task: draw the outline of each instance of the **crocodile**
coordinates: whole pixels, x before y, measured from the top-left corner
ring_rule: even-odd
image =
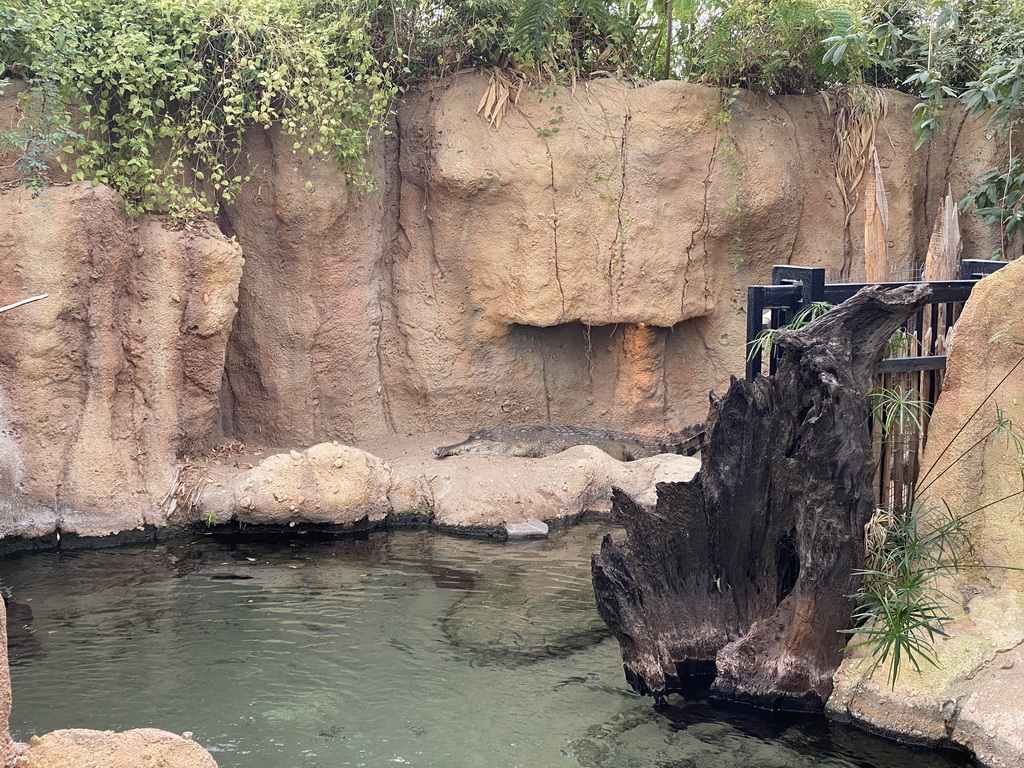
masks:
[[[479,454],[538,458],[558,453],[576,445],[593,445],[619,461],[630,461],[665,453],[671,453],[691,456],[700,451],[704,433],[704,424],[698,424],[662,439],[609,430],[567,426],[534,426],[519,428],[498,428],[474,432],[465,440],[456,444],[434,448],[435,455],[440,458],[458,455]]]

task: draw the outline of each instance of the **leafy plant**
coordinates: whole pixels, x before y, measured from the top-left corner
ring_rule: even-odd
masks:
[[[213,527],[218,521],[216,512],[211,510],[206,512],[202,517],[202,521],[207,528]]]
[[[779,328],[771,328],[761,331],[750,343],[750,347],[748,351],[747,360],[752,360],[759,355],[767,355],[771,354],[778,331],[794,330],[799,329],[834,308],[835,305],[828,302],[811,302],[803,307],[797,312],[789,323]]]
[[[905,661],[920,671],[922,663],[936,664],[933,648],[934,637],[946,634],[942,626],[951,620],[937,594],[936,580],[942,574],[956,569],[969,550],[964,517],[955,515],[945,505],[941,510],[912,499],[906,508],[897,510],[877,510],[866,530],[866,567],[856,572],[861,578],[861,588],[851,596],[857,606],[852,616],[856,627],[842,631],[865,638],[849,647],[868,647],[873,658],[870,674],[888,661],[889,683],[894,686]]]
[[[166,209],[177,221],[215,211],[221,202],[230,202],[246,179],[238,167],[246,131],[278,124],[294,138],[293,151],[339,161],[356,182],[366,182],[365,153],[374,131],[384,124],[397,88],[394,77],[402,59],[377,59],[369,11],[354,3],[302,0],[32,0],[0,8],[0,56],[10,70],[40,85],[51,116],[59,116],[56,128],[46,128],[41,135],[65,136],[74,178],[110,185],[124,197],[129,214]]]
[[[919,433],[923,428],[924,419],[928,406],[928,402],[920,399],[918,391],[912,388],[906,388],[901,385],[890,387],[878,387],[867,394],[872,414],[879,422],[885,434],[904,433],[914,427]]]
[[[835,66],[824,59],[823,39],[829,36],[833,28],[820,5],[809,0],[737,0],[720,6],[720,17],[702,27],[694,39],[697,49],[691,57],[699,66],[704,80],[716,85],[749,88],[770,93],[796,93],[816,91],[834,75]]]
[[[996,406],[996,418],[989,428],[939,472],[931,474],[941,459],[1002,385],[1024,361],[1022,356],[990,391],[942,450],[925,473],[905,506],[894,510],[878,509],[866,528],[866,567],[856,572],[862,579],[860,590],[851,596],[857,606],[853,614],[854,628],[843,631],[865,638],[850,647],[868,647],[872,659],[871,674],[888,661],[888,680],[893,687],[906,661],[920,671],[922,663],[936,665],[933,644],[936,636],[946,635],[942,626],[950,621],[938,582],[940,576],[968,567],[964,560],[972,551],[966,524],[970,517],[986,508],[1024,494],[1024,439],[1001,409]],[[944,501],[939,505],[928,503],[928,490],[951,467],[992,436],[1005,436],[1006,448],[1015,452],[1021,481],[1020,490],[973,510],[954,512]]]
[[[0,133],[0,150],[15,157],[12,165],[23,185],[32,190],[32,197],[38,197],[45,189],[51,158],[67,144],[82,137],[69,128],[62,110],[56,84],[48,80],[36,80],[29,83],[29,89],[19,95],[19,117],[15,123]],[[9,80],[0,82],[0,93],[9,85]]]

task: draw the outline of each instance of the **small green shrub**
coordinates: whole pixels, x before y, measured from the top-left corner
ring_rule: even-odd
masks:
[[[972,550],[966,525],[970,517],[986,508],[1024,494],[1024,439],[999,407],[995,407],[996,417],[983,434],[938,472],[933,472],[938,463],[968,426],[974,422],[996,391],[1024,361],[1022,356],[982,401],[923,474],[906,505],[900,509],[877,510],[866,530],[866,561],[864,569],[857,571],[862,580],[860,590],[849,597],[857,604],[852,617],[856,626],[844,632],[865,638],[850,647],[867,647],[872,659],[871,674],[888,661],[888,680],[893,687],[906,661],[919,671],[923,663],[936,665],[933,644],[936,636],[946,635],[943,626],[950,621],[939,582],[940,576],[969,567],[987,567],[964,562]],[[1006,449],[1014,451],[1021,483],[1019,490],[977,509],[954,511],[943,501],[939,504],[929,503],[928,491],[939,478],[966,455],[993,436],[1006,438]]]
[[[890,685],[894,686],[905,661],[920,671],[922,663],[936,664],[933,649],[934,637],[946,634],[942,626],[950,621],[936,586],[938,576],[956,570],[969,550],[964,517],[955,515],[946,507],[939,509],[914,499],[902,510],[877,510],[868,526],[866,567],[856,572],[861,579],[861,588],[851,596],[857,606],[853,614],[855,628],[843,631],[865,638],[849,647],[869,647],[872,660],[871,673],[887,662]]]

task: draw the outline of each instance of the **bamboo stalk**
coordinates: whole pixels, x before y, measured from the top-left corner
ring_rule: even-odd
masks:
[[[0,308],[0,313],[4,312],[38,300],[48,298],[48,294],[43,294],[28,298]]]

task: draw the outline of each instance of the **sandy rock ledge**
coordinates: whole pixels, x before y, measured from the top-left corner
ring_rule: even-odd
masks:
[[[190,468],[181,493],[194,499],[187,513],[192,519],[223,523],[233,520],[243,523],[272,525],[323,524],[372,527],[412,519],[427,519],[440,528],[491,533],[532,518],[548,521],[571,519],[586,511],[607,511],[612,486],[620,487],[645,503],[654,503],[656,483],[691,479],[701,464],[696,458],[662,455],[627,463],[619,462],[593,446],[577,446],[554,456],[538,459],[483,456],[458,456],[439,461],[423,448],[387,461],[360,449],[331,442],[250,461],[235,456],[217,464],[205,463]]]

